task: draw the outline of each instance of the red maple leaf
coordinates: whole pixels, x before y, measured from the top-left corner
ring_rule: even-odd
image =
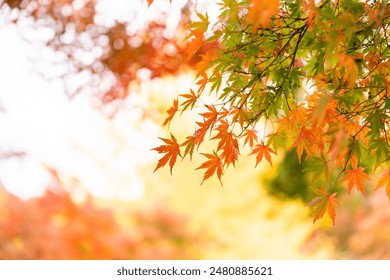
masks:
[[[158,147],[151,149],[157,151],[158,153],[165,154],[158,162],[158,163],[154,171],[154,172],[160,168],[164,166],[169,162],[170,169],[170,173],[172,174],[172,170],[175,163],[178,155],[181,156],[180,153],[180,148],[175,137],[171,134],[171,139],[159,138],[167,145],[162,145]]]

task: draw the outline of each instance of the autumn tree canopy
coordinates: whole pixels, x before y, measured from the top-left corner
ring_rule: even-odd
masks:
[[[52,78],[59,78],[65,82],[65,88],[70,96],[80,93],[87,93],[97,97],[104,103],[126,98],[129,92],[128,88],[130,83],[138,80],[140,72],[144,70],[150,78],[160,77],[164,75],[177,73],[186,66],[192,66],[199,61],[198,52],[202,52],[213,46],[206,43],[195,49],[191,56],[184,53],[187,46],[184,40],[186,36],[186,27],[194,10],[192,1],[177,6],[172,12],[178,12],[180,16],[177,26],[167,26],[168,13],[162,11],[158,16],[152,17],[143,16],[142,24],[137,22],[139,15],[129,12],[125,17],[108,20],[102,2],[97,0],[70,0],[56,1],[52,0],[44,1],[35,0],[31,1],[23,0],[2,0],[0,4],[0,13],[10,22],[17,26],[21,25],[20,32],[22,36],[29,37],[25,30],[49,30],[43,38],[41,44],[54,52],[56,59],[56,63],[65,65],[63,72]],[[87,77],[86,82],[72,86],[79,76]],[[141,7],[147,7],[147,1],[138,1]]]
[[[286,150],[296,152],[300,162],[306,161],[306,171],[310,176],[314,198],[310,203],[316,220],[328,213],[334,222],[338,203],[336,191],[344,188],[350,192],[356,190],[364,194],[371,188],[385,188],[390,200],[389,135],[389,35],[390,7],[387,1],[329,0],[318,1],[310,0],[219,0],[220,13],[216,21],[210,19],[208,15],[197,11],[197,0],[189,1],[181,7],[181,19],[174,33],[167,35],[164,16],[156,20],[147,20],[141,29],[133,29],[133,15],[107,24],[101,21],[102,9],[97,0],[30,1],[22,0],[2,0],[0,4],[0,13],[15,24],[22,22],[37,29],[49,27],[52,31],[45,42],[68,67],[61,78],[66,81],[76,74],[86,73],[90,80],[85,86],[104,102],[126,98],[130,82],[138,78],[140,71],[147,69],[150,78],[177,73],[187,64],[196,71],[197,78],[194,88],[180,94],[174,101],[162,126],[169,126],[179,115],[195,110],[199,115],[193,122],[193,133],[181,140],[173,130],[167,138],[161,138],[164,143],[155,149],[161,156],[155,170],[168,164],[171,172],[179,157],[190,157],[199,153],[205,160],[197,169],[204,171],[203,181],[215,175],[220,181],[229,166],[234,166],[240,155],[253,155],[255,164],[265,161],[271,165],[276,154]],[[206,141],[214,145],[214,149],[207,150]],[[143,3],[152,7],[155,1],[148,0]],[[175,0],[162,0],[173,5]],[[82,86],[76,92],[83,92]]]
[[[390,200],[389,142],[390,76],[390,6],[387,1],[327,0],[322,1],[306,0],[268,0],[219,0],[220,12],[217,23],[211,23],[207,14],[198,14],[198,20],[191,23],[187,51],[190,55],[207,44],[218,43],[219,47],[206,50],[195,67],[197,77],[196,86],[176,98],[163,125],[169,125],[179,115],[195,109],[200,117],[193,122],[194,133],[183,139],[177,139],[173,130],[168,138],[160,138],[165,143],[154,149],[162,156],[157,165],[156,170],[168,164],[171,172],[179,157],[192,157],[195,152],[203,155],[206,161],[197,168],[205,171],[203,181],[215,174],[222,183],[222,177],[227,168],[235,165],[242,153],[254,155],[255,165],[266,160],[271,166],[273,156],[279,151],[287,149],[296,151],[300,162],[305,161],[310,163],[306,171],[312,175],[311,187],[316,197],[308,204],[313,207],[315,222],[327,213],[335,223],[336,208],[340,203],[337,198],[336,187],[345,188],[350,192],[356,190],[365,195],[369,187],[385,188]],[[204,142],[212,142],[214,150],[205,150]],[[249,152],[243,151],[249,146]]]

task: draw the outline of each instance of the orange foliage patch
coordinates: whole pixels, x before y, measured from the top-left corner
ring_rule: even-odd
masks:
[[[253,33],[257,30],[259,26],[264,27],[269,27],[270,25],[270,20],[273,16],[277,14],[279,10],[279,0],[251,0],[251,4],[249,8],[247,19],[247,23],[252,24],[253,24]]]
[[[42,197],[26,200],[22,200],[15,196],[0,190],[0,259],[126,259],[191,259],[195,257],[191,244],[200,242],[197,237],[185,229],[185,219],[162,209],[158,209],[150,211],[129,212],[128,220],[132,220],[132,231],[126,231],[124,227],[118,224],[117,220],[112,210],[99,208],[90,200],[83,203],[75,203],[68,193],[60,190],[46,191]],[[183,250],[181,246],[186,246],[187,250]]]

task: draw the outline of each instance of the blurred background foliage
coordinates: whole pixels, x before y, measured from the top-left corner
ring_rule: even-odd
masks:
[[[39,196],[24,198],[14,195],[0,177],[0,259],[350,259],[390,259],[390,213],[386,196],[379,192],[366,199],[354,194],[344,194],[345,207],[339,209],[336,226],[331,226],[331,221],[324,219],[313,225],[310,210],[305,204],[311,199],[310,182],[318,178],[307,178],[302,171],[313,166],[312,161],[299,164],[294,151],[280,151],[273,168],[265,164],[255,168],[251,158],[245,158],[234,168],[229,168],[222,187],[217,180],[211,179],[200,186],[202,174],[193,171],[193,166],[200,166],[201,159],[194,157],[192,165],[185,161],[176,167],[171,177],[167,169],[152,175],[156,159],[151,155],[149,140],[168,132],[159,128],[174,97],[188,88],[193,78],[192,68],[198,61],[204,49],[190,57],[185,55],[187,30],[187,25],[194,16],[194,11],[205,12],[211,5],[210,1],[160,1],[160,6],[151,6],[148,10],[146,1],[130,1],[134,7],[124,14],[109,13],[111,6],[119,3],[101,0],[32,0],[0,0],[0,13],[4,26],[15,26],[21,37],[37,51],[42,59],[35,66],[45,80],[59,79],[63,84],[63,92],[76,100],[81,95],[89,95],[93,108],[106,117],[109,129],[98,139],[91,138],[86,141],[99,141],[115,138],[112,151],[105,156],[82,147],[90,159],[106,161],[99,172],[108,173],[113,156],[123,154],[137,166],[136,175],[125,176],[115,168],[105,187],[126,186],[131,181],[142,180],[140,195],[135,199],[99,197],[87,190],[79,173],[64,172],[62,168],[41,160],[39,164],[51,178],[44,193]],[[2,168],[12,160],[37,159],[27,151],[12,150],[0,146],[0,157]],[[130,126],[145,137],[135,140],[142,143],[128,152],[129,141],[117,131]],[[179,120],[170,125],[184,136],[190,132],[187,122],[192,116],[183,115]],[[117,120],[128,116],[123,114],[129,103],[137,108],[131,107],[130,115],[140,112],[141,117],[119,126]],[[146,159],[139,163],[135,153],[143,155]],[[3,108],[1,114],[7,115],[7,108]],[[206,49],[218,46],[204,45]],[[128,138],[137,138],[131,132]],[[121,167],[127,169],[125,160]],[[13,94],[12,88],[5,94]]]

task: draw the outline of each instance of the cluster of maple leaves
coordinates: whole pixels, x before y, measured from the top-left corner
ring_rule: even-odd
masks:
[[[104,103],[124,99],[128,96],[130,83],[138,81],[139,71],[149,69],[150,78],[154,78],[169,74],[173,75],[178,73],[184,66],[192,66],[199,61],[197,56],[188,57],[184,52],[185,46],[180,38],[184,35],[186,25],[191,15],[189,10],[190,4],[182,8],[180,21],[175,31],[176,37],[170,37],[164,36],[167,26],[163,20],[156,21],[145,18],[145,26],[135,33],[128,31],[135,29],[134,20],[130,13],[128,19],[117,20],[110,25],[97,20],[101,15],[98,8],[98,1],[92,0],[81,1],[67,0],[58,1],[50,0],[46,1],[6,0],[0,2],[0,11],[2,15],[16,25],[22,22],[37,30],[46,28],[52,31],[52,36],[41,43],[65,59],[59,63],[64,64],[68,70],[53,77],[65,81],[64,86],[68,94],[72,96],[81,93],[87,93],[99,98]],[[90,78],[84,84],[74,80],[79,74],[86,76],[86,72]],[[92,53],[95,58],[91,61],[84,59],[87,55],[91,56]],[[21,35],[28,37],[23,28],[20,28]],[[53,76],[53,73],[41,73],[45,76]],[[209,47],[206,43],[199,51]],[[149,6],[154,1],[148,0]],[[29,21],[23,21],[26,17]]]
[[[366,183],[372,180],[368,173],[378,170],[373,176],[378,178],[376,189],[384,187],[390,200],[389,137],[388,139],[390,100],[388,72],[390,52],[390,6],[385,2],[366,3],[355,0],[314,2],[309,0],[295,1],[220,1],[221,12],[216,25],[210,27],[207,15],[198,14],[200,20],[191,25],[188,44],[189,56],[205,43],[219,42],[219,49],[210,49],[201,55],[201,61],[196,64],[197,88],[179,96],[168,111],[163,126],[169,125],[178,112],[182,113],[197,108],[201,121],[195,121],[195,132],[180,143],[171,132],[170,138],[160,138],[165,144],[153,149],[164,156],[158,161],[155,171],[168,163],[171,173],[178,157],[192,157],[195,151],[207,158],[197,169],[205,169],[203,181],[216,174],[220,181],[227,167],[236,163],[243,147],[248,144],[252,154],[256,156],[256,165],[265,159],[272,165],[272,157],[280,149],[294,149],[300,160],[309,160],[313,163],[309,171],[314,174],[312,188],[316,196],[308,205],[313,207],[314,222],[328,213],[334,224],[336,216],[335,206],[340,205],[333,188],[346,181],[348,193],[355,188],[366,195]],[[200,147],[207,137],[217,143],[215,149],[210,153],[199,152]],[[200,96],[205,92],[216,92],[215,103],[205,103]],[[271,133],[259,137],[258,124],[261,120]]]
[[[186,228],[186,219],[165,209],[142,209],[135,211],[129,211],[125,219],[132,222],[131,230],[120,224],[116,213],[111,209],[98,206],[91,199],[85,202],[78,203],[74,202],[69,193],[60,188],[53,188],[40,197],[23,200],[3,190],[0,190],[0,203],[3,207],[0,211],[0,259],[192,259],[196,257],[196,250],[192,250],[193,244],[199,244],[199,237]],[[186,246],[187,250],[183,250],[181,246]]]
[[[23,16],[30,16],[38,27],[55,25],[54,35],[46,44],[65,55],[74,72],[89,71],[97,85],[95,92],[101,91],[101,82],[110,72],[115,78],[115,83],[100,96],[104,102],[126,98],[130,82],[136,78],[139,69],[150,69],[152,78],[168,73],[175,74],[186,64],[194,68],[197,76],[196,88],[177,96],[162,126],[168,126],[178,113],[197,109],[200,119],[194,122],[194,133],[181,141],[172,132],[168,138],[160,138],[164,143],[154,149],[162,155],[155,170],[168,164],[171,172],[179,157],[192,157],[195,152],[205,157],[205,161],[197,168],[205,171],[202,182],[215,175],[220,181],[227,167],[235,165],[244,147],[248,145],[257,165],[264,160],[272,165],[272,157],[282,150],[288,149],[296,151],[299,161],[310,161],[309,172],[313,173],[312,188],[316,197],[309,203],[313,208],[315,221],[328,213],[334,223],[336,215],[335,206],[339,205],[334,189],[338,184],[345,183],[349,192],[355,189],[366,195],[367,183],[377,178],[376,188],[385,188],[390,199],[389,139],[388,135],[390,102],[389,96],[390,42],[390,8],[387,1],[331,0],[327,1],[301,0],[219,0],[220,14],[216,23],[211,25],[207,14],[197,13],[199,19],[186,26],[194,11],[184,10],[179,32],[188,31],[188,41],[184,45],[175,38],[169,39],[163,37],[164,24],[151,22],[144,34],[129,35],[127,28],[132,22],[116,22],[113,27],[95,24],[96,1],[88,0],[79,7],[72,5],[74,0],[56,1],[36,1],[8,0],[0,3],[0,10],[7,15],[7,9],[24,11]],[[104,52],[91,64],[85,64],[77,54],[89,51],[82,40],[86,36]],[[207,92],[215,93],[215,102],[205,102],[201,96]],[[212,151],[204,151],[202,144],[209,140],[217,144]],[[68,32],[75,32],[70,43],[64,40]],[[259,123],[263,123],[268,134],[260,133]],[[168,45],[173,47],[173,52],[161,52]],[[132,44],[133,39],[141,40],[141,45]],[[150,7],[154,0],[146,0]]]

